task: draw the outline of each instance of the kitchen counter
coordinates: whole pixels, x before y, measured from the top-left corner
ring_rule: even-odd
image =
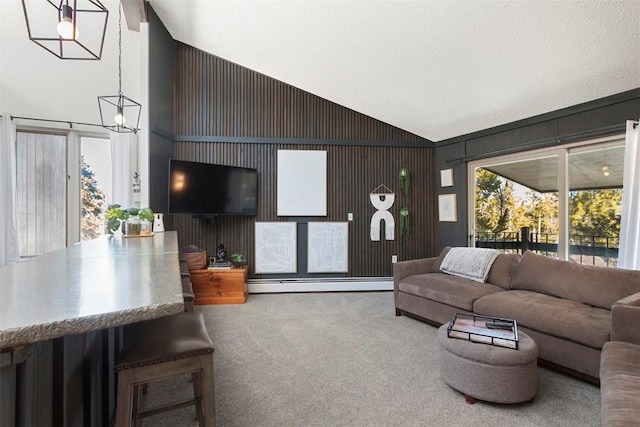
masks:
[[[0,349],[118,326],[178,313],[184,309],[178,259],[178,244],[176,232],[165,232],[149,237],[104,237],[81,243],[22,262],[0,267]]]

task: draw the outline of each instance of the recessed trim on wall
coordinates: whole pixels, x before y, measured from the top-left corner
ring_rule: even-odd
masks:
[[[441,185],[441,187],[447,187],[454,186],[453,173],[453,169],[449,168],[451,169],[445,169],[440,171]]]
[[[444,194],[439,196],[439,222],[457,222],[457,203],[456,194]]]

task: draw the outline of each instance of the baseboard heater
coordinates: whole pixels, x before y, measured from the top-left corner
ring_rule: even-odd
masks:
[[[393,278],[389,277],[356,277],[352,278],[297,278],[275,279],[248,279],[248,293],[271,293],[294,292],[325,292],[348,291],[372,291],[393,290]]]

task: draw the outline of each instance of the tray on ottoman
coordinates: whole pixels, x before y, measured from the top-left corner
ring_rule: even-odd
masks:
[[[459,313],[455,313],[447,328],[447,336],[450,338],[456,338],[474,342],[499,346],[514,349],[518,349],[518,332],[516,320],[488,316]],[[486,327],[491,324],[498,326],[493,328]]]

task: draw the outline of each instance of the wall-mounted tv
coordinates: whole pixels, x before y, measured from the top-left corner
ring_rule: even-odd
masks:
[[[256,169],[170,159],[169,172],[169,201],[168,212],[172,214],[183,213],[197,215],[256,215],[257,187],[257,173]]]

